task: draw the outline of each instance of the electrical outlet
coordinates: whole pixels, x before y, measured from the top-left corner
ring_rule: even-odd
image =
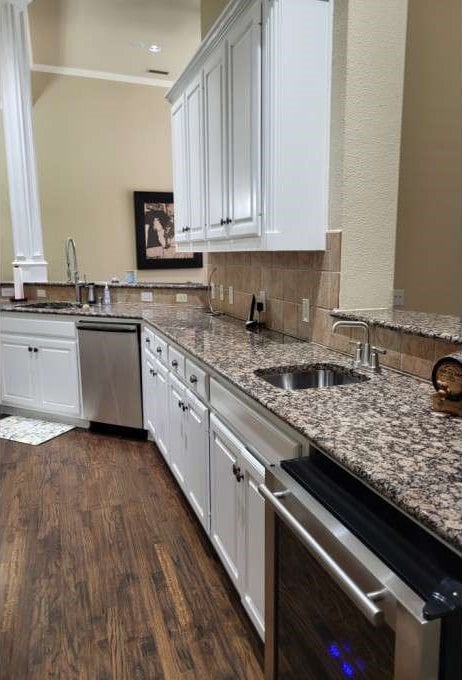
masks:
[[[263,305],[262,313],[266,311],[266,290],[261,290],[259,294],[259,296],[258,301],[262,303]]]
[[[47,298],[47,293],[45,289],[40,289],[40,288],[36,290],[37,298]]]
[[[309,323],[310,319],[310,303],[309,299],[304,298],[303,300],[302,298],[302,321],[306,323]]]
[[[404,289],[395,289],[393,293],[393,306],[403,306],[404,304]]]
[[[234,303],[234,290],[232,286],[229,286],[228,291],[228,300],[230,305],[233,305]]]
[[[224,287],[221,283],[219,289],[220,297],[220,301],[224,301]]]
[[[2,287],[1,290],[1,297],[11,298],[14,297],[14,288],[4,287]]]
[[[153,300],[153,293],[150,291],[145,291],[141,292],[141,301],[146,302],[152,302]]]
[[[176,302],[179,303],[183,303],[187,302],[188,297],[186,293],[177,293],[176,296]]]

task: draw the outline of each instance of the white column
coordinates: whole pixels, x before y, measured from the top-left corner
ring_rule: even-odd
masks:
[[[25,281],[47,281],[47,263],[44,258],[40,206],[32,120],[32,105],[29,58],[26,23],[26,8],[31,0],[0,0],[0,60],[4,131],[15,259],[12,264],[20,267]]]

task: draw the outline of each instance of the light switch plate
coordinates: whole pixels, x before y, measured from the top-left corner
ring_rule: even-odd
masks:
[[[14,288],[12,287],[2,287],[1,290],[1,297],[4,297],[9,298],[14,297]]]
[[[224,287],[221,283],[220,285],[220,300],[223,301],[224,301]]]
[[[404,304],[404,289],[395,289],[393,293],[393,305],[396,306],[403,306]]]
[[[152,302],[153,300],[153,293],[150,291],[142,291],[141,294],[141,301],[146,302]]]
[[[232,286],[229,286],[228,291],[228,300],[230,305],[233,305],[234,303],[234,290]]]
[[[36,290],[37,298],[47,298],[47,293],[45,289],[40,289],[40,288]]]
[[[177,293],[176,296],[176,302],[179,303],[183,303],[187,302],[188,297],[186,293]]]
[[[309,299],[303,298],[302,301],[302,321],[306,323],[309,323],[310,319],[310,303]]]

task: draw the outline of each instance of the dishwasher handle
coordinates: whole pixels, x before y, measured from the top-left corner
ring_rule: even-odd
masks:
[[[77,327],[79,331],[96,331],[126,333],[136,333],[138,329],[138,326],[134,324],[106,323],[78,322]]]
[[[358,586],[334,560],[305,528],[292,515],[278,498],[283,497],[287,492],[277,492],[273,493],[262,483],[258,488],[259,492],[271,506],[273,510],[295,534],[308,551],[351,599],[371,624],[378,628],[384,621],[384,611],[375,604],[375,600],[382,600],[386,594],[385,590],[368,593],[363,592]]]

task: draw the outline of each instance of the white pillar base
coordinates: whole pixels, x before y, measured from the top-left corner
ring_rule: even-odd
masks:
[[[22,279],[24,283],[45,283],[48,281],[47,268],[48,264],[45,260],[40,261],[28,260],[14,260],[11,266],[16,266],[20,268],[22,275]]]

